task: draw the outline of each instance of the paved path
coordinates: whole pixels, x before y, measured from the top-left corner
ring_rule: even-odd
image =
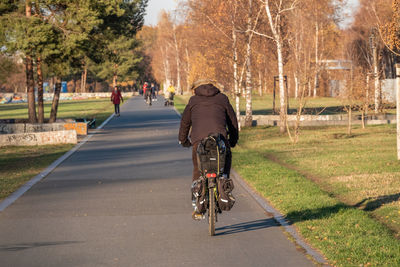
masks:
[[[191,183],[191,150],[181,148],[177,143],[177,135],[180,119],[173,109],[164,107],[160,100],[151,107],[147,107],[142,98],[137,97],[128,101],[122,108],[122,116],[111,120],[107,126],[48,176],[0,214],[0,266],[173,266],[309,266],[313,265],[286,237],[280,228],[239,185],[234,192],[237,202],[233,210],[220,215],[215,237],[208,236],[207,221],[197,222],[192,220],[189,188]]]

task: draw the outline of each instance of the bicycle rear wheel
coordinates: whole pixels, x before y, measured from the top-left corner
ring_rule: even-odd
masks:
[[[209,235],[214,237],[215,233],[216,213],[215,202],[214,188],[209,188],[209,207],[208,211],[209,229]]]

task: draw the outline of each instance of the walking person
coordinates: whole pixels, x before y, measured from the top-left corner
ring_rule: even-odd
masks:
[[[148,88],[148,84],[146,81],[143,85],[142,89],[144,100],[146,100],[146,92]]]
[[[111,101],[114,105],[115,111],[115,115],[119,117],[120,115],[120,103],[124,101],[121,93],[117,86],[115,86],[113,91],[111,95]]]
[[[198,167],[197,154],[197,148],[202,139],[206,137],[211,133],[221,134],[224,140],[227,151],[226,156],[224,172],[224,176],[229,178],[232,159],[230,148],[235,146],[239,137],[238,124],[236,116],[232,106],[229,101],[228,97],[217,88],[217,82],[206,80],[202,80],[195,83],[192,87],[194,95],[190,98],[189,102],[185,108],[181,120],[179,134],[179,143],[184,147],[188,147],[193,146],[192,151],[193,172],[192,177],[192,181],[196,181],[201,175]],[[193,218],[201,218],[203,214],[197,214],[196,208],[192,215]]]
[[[155,84],[153,83],[151,83],[151,91],[152,99],[155,101],[157,101],[156,90]]]
[[[145,101],[150,107],[152,104],[152,95],[151,86],[150,88],[148,84],[146,81],[143,87],[143,92]]]

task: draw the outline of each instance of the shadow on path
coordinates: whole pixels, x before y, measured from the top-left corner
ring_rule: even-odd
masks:
[[[245,232],[258,230],[267,228],[272,227],[279,226],[273,218],[267,218],[269,219],[265,219],[247,222],[230,225],[222,227],[216,228],[216,231],[223,231],[221,232],[216,233],[216,236],[219,236],[233,234]]]
[[[8,245],[0,245],[0,252],[5,251],[20,251],[34,248],[41,247],[55,246],[64,245],[75,244],[79,243],[83,243],[85,242],[77,241],[61,241],[59,242],[41,242],[27,243]]]

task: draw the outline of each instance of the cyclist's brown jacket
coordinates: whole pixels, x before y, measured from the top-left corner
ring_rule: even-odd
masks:
[[[192,144],[196,143],[206,137],[211,133],[219,133],[229,140],[229,143],[231,147],[235,146],[238,140],[238,125],[235,113],[231,105],[227,96],[220,92],[220,90],[211,84],[198,86],[195,90],[195,95],[190,98],[189,102],[184,111],[182,116],[179,133],[179,141],[183,143],[187,140],[190,129],[191,129],[190,138]]]

